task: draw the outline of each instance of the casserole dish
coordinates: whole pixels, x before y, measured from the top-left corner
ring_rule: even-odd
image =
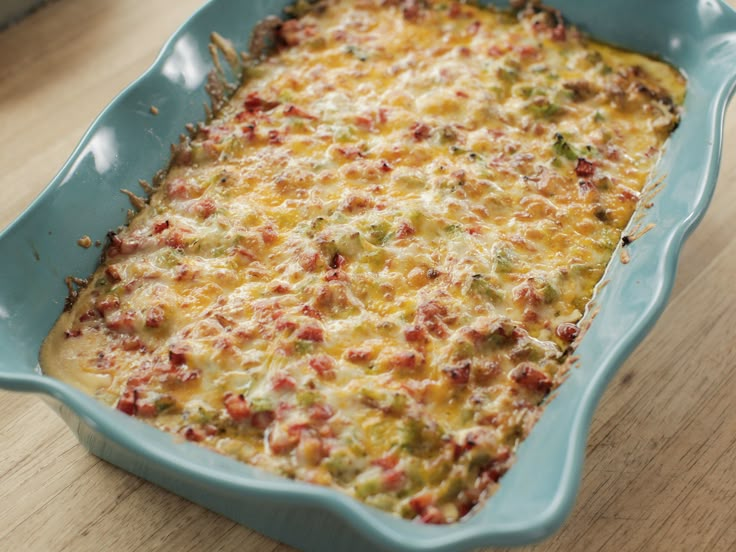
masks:
[[[187,460],[176,458],[184,449],[167,441],[165,437],[147,433],[136,425],[124,425],[122,421],[108,413],[97,412],[97,405],[91,405],[53,382],[39,381],[27,371],[16,376],[9,376],[6,381],[17,387],[22,387],[54,393],[82,416],[83,423],[77,429],[86,445],[97,453],[197,500],[261,529],[274,534],[261,520],[261,525],[253,512],[239,508],[237,493],[259,501],[258,511],[269,515],[268,505],[288,501],[298,510],[300,504],[314,503],[314,496],[321,506],[328,509],[344,509],[347,517],[353,521],[358,530],[374,530],[374,537],[391,544],[391,539],[403,539],[411,541],[403,545],[418,548],[431,541],[435,548],[455,548],[461,540],[466,545],[488,542],[489,536],[486,532],[494,523],[496,528],[495,542],[519,541],[521,537],[528,539],[541,534],[550,527],[539,522],[554,523],[569,505],[570,482],[575,480],[576,465],[565,465],[564,459],[579,457],[582,447],[582,439],[591,407],[605,380],[609,376],[621,350],[607,344],[607,339],[612,338],[613,342],[624,349],[635,341],[636,331],[645,326],[652,311],[657,309],[656,300],[652,308],[649,303],[650,297],[661,298],[661,289],[668,290],[667,275],[657,282],[658,271],[642,272],[640,266],[645,243],[650,243],[657,231],[664,229],[664,241],[656,243],[655,248],[664,245],[664,269],[671,268],[665,263],[674,261],[668,256],[679,243],[681,236],[676,233],[684,229],[678,217],[669,223],[675,233],[669,238],[667,222],[669,213],[664,207],[668,200],[661,198],[680,182],[673,178],[668,183],[654,211],[661,208],[660,219],[655,219],[659,226],[645,239],[636,243],[632,250],[632,264],[623,271],[618,267],[614,267],[611,274],[612,283],[599,298],[602,308],[601,315],[580,351],[583,358],[579,372],[584,372],[585,377],[576,382],[575,374],[562,390],[559,398],[553,402],[545,418],[553,420],[551,427],[555,429],[552,436],[557,445],[550,447],[543,441],[536,441],[549,450],[545,453],[545,470],[540,476],[541,481],[535,481],[529,477],[530,471],[526,471],[526,478],[517,481],[526,481],[526,485],[511,485],[514,475],[513,471],[502,488],[511,490],[511,498],[499,503],[495,497],[480,514],[465,524],[441,531],[427,531],[405,524],[398,524],[346,503],[328,493],[298,485],[289,484],[283,488],[277,479],[272,484],[267,478],[256,487],[243,481],[243,475],[249,473],[240,466],[231,466],[222,459],[205,455],[200,451],[187,453]],[[66,213],[74,213],[83,207],[84,199],[96,192],[90,190],[100,180],[108,187],[100,191],[102,198],[114,197],[122,179],[128,181],[133,177],[147,176],[163,163],[166,159],[147,159],[142,155],[148,145],[144,143],[140,145],[140,151],[135,151],[136,145],[127,153],[121,150],[117,159],[109,154],[115,143],[134,142],[146,134],[104,120],[99,125],[88,138],[75,161],[58,179],[54,191],[45,195],[43,200],[56,209],[57,216],[36,206],[23,222],[13,227],[7,234],[11,241],[6,252],[17,258],[16,265],[4,268],[6,279],[12,271],[19,275],[25,272],[31,275],[48,269],[49,275],[41,275],[32,283],[36,289],[45,290],[67,273],[87,273],[94,261],[92,253],[75,260],[76,251],[67,252],[59,251],[67,256],[67,262],[53,262],[60,260],[50,252],[56,243],[73,243],[73,238],[85,231],[98,238],[106,228],[112,212],[123,205],[119,203],[111,205],[107,212],[100,214],[100,228],[93,228],[95,220],[69,222]],[[37,343],[28,340],[34,333],[34,324],[42,327],[46,323],[42,312],[35,313],[32,305],[25,306],[23,316],[37,317],[30,321],[22,321],[13,313],[20,312],[19,304],[13,304],[12,298],[22,296],[22,290],[26,289],[19,277],[14,291],[10,290],[3,299],[3,305],[8,311],[6,330],[7,342],[3,343],[4,352],[14,354],[16,362],[32,366]],[[627,306],[615,316],[625,324],[604,325],[599,339],[599,350],[590,349],[596,342],[591,340],[609,307],[616,307],[612,301],[620,300],[621,296],[611,295],[606,303],[606,295],[618,281],[614,276],[617,272],[626,282],[627,270],[633,270],[645,282],[639,298],[636,280],[628,280],[630,297]],[[547,506],[544,501],[555,493],[545,494],[560,485],[556,476],[555,455],[561,453],[560,461],[563,487],[562,502],[558,501],[547,516],[534,516],[534,505]],[[688,138],[688,146],[699,156],[706,156],[709,148],[704,144],[708,134],[713,135],[719,127],[716,121],[718,103],[712,105],[707,117],[700,117],[703,121],[703,151],[696,151],[696,144],[691,144],[693,138]],[[674,198],[674,204],[667,207],[675,211],[682,207],[680,216],[685,219],[702,204],[707,193],[701,191],[693,201],[681,199],[682,189]],[[149,102],[158,105],[164,111],[162,97],[150,98],[156,94],[149,91],[143,97],[128,93],[120,102],[132,111]],[[125,436],[132,432],[136,433],[134,449],[137,454],[143,453],[147,458],[143,460],[114,449],[119,445],[128,446]],[[41,261],[35,268],[32,251],[28,251],[29,268],[25,260],[20,258],[26,237],[32,240]],[[665,159],[665,166],[671,160],[678,159],[678,164],[669,163],[674,169],[666,169],[671,174],[678,174],[684,177],[688,169],[679,164],[679,156],[673,156]],[[534,454],[536,446],[530,441],[525,448],[529,454],[520,456],[520,467],[525,458],[530,458],[532,468],[539,463]],[[282,539],[308,546],[307,536],[276,534]],[[181,78],[183,86],[187,84],[187,77],[192,75],[191,59],[179,74],[174,73],[176,78]],[[190,111],[179,121],[168,121],[174,134],[179,124],[197,117]],[[691,101],[687,109],[692,113],[696,108],[703,114],[710,104],[706,102],[699,107],[696,101]],[[141,161],[127,173],[125,159],[138,157]],[[517,519],[524,519],[525,526],[513,523],[514,518],[507,515],[515,510],[522,515]],[[569,441],[558,433],[559,429],[572,427],[572,437]],[[702,90],[709,83],[700,84],[691,88],[700,95],[690,99],[703,99]],[[630,333],[611,336],[612,327],[632,329]],[[677,140],[683,135],[678,135],[670,150],[670,154],[679,146],[682,150],[684,142]],[[685,178],[687,189],[691,192],[698,187],[691,182],[698,179]],[[60,287],[48,290],[49,297],[61,297]],[[61,192],[80,187],[75,197],[67,197]],[[726,82],[710,83],[721,92],[725,92]],[[43,243],[47,229],[55,233],[53,240]],[[142,118],[146,126],[161,123],[161,118],[153,121]],[[65,221],[69,227],[60,236],[57,230]],[[561,406],[556,408],[557,401],[564,401],[571,413]],[[171,77],[173,67],[164,65],[164,70]],[[158,468],[151,460],[163,463],[165,471]],[[660,259],[653,255],[655,270],[659,265]],[[119,427],[125,435],[115,435],[115,426]],[[574,395],[569,393],[567,388],[576,384]],[[162,134],[164,142],[171,141],[169,134]],[[195,472],[198,482],[187,481]],[[200,465],[194,469],[189,463],[192,459]],[[39,335],[43,335],[47,327],[39,328]],[[100,440],[101,436],[111,440],[108,444]],[[693,122],[686,117],[683,127]],[[308,516],[300,519],[307,527]],[[636,308],[641,311],[631,313],[632,304]],[[237,29],[227,35],[233,36],[239,33]],[[311,546],[317,548],[320,542],[314,541]],[[100,211],[106,210],[106,206],[100,205]],[[331,534],[329,539],[334,540],[337,535]],[[46,221],[42,223],[39,217],[46,217]],[[86,424],[93,424],[90,432]],[[149,168],[140,168],[150,162]],[[545,480],[551,488],[545,489]],[[53,273],[54,268],[58,268],[58,274]],[[12,283],[8,281],[8,287],[12,289]],[[5,354],[5,358],[11,358],[11,354]],[[573,451],[571,456],[567,454],[568,450]],[[640,321],[632,324],[631,319]],[[715,57],[712,52],[705,54]],[[289,516],[296,512],[288,511]],[[86,170],[87,180],[83,178]],[[31,227],[34,235],[29,234]],[[645,318],[639,318],[643,312]],[[723,103],[723,96],[719,101]]]

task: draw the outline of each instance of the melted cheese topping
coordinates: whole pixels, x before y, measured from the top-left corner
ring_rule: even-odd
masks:
[[[685,82],[667,65],[592,42],[564,26],[558,13],[529,7],[517,16],[459,4],[357,1],[324,3],[321,9],[282,24],[275,38],[280,51],[248,69],[248,79],[216,117],[178,148],[166,179],[130,224],[111,239],[104,262],[46,339],[41,355],[44,372],[79,387],[126,413],[267,470],[337,488],[379,508],[428,522],[453,522],[468,512],[493,489],[541,410],[540,402],[558,383],[579,320],[613,252],[669,132],[676,126]]]

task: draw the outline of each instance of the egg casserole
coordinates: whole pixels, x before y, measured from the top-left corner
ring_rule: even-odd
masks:
[[[338,489],[374,507],[427,523],[457,522],[493,492],[543,408],[543,401],[562,380],[579,332],[579,322],[637,204],[667,138],[678,124],[686,80],[668,64],[592,41],[565,23],[558,11],[532,3],[508,12],[459,2],[370,0],[297,2],[287,20],[269,18],[255,36],[270,53],[247,61],[241,87],[175,148],[169,169],[126,227],[110,233],[102,264],[68,305],[41,348],[43,372],[70,383],[128,415],[276,474]]]

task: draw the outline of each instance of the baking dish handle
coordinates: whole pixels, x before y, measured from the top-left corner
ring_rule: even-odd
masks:
[[[728,103],[736,90],[736,9],[723,0],[719,0],[720,8],[720,14],[713,24],[718,29],[713,29],[712,38],[705,50],[705,60],[712,70],[712,75],[716,78],[721,78],[726,92],[726,103]],[[703,0],[700,0],[699,4],[704,4]]]
[[[19,392],[49,392],[45,387],[43,377],[39,374],[29,373],[19,370],[14,370],[9,364],[0,364],[0,389]]]

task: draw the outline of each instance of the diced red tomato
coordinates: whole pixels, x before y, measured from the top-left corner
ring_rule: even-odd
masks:
[[[534,287],[530,281],[527,281],[514,288],[512,293],[514,301],[528,304],[533,306],[538,305],[543,302],[543,297]]]
[[[444,304],[436,300],[431,300],[419,305],[415,319],[417,325],[426,329],[431,334],[436,337],[442,338],[448,336],[448,329],[445,323],[449,316],[447,308]]]
[[[398,455],[394,454],[390,454],[374,460],[370,463],[379,466],[386,470],[393,468],[398,464],[399,459]]]
[[[119,333],[124,333],[129,334],[134,332],[135,328],[135,313],[128,311],[124,312],[118,312],[105,319],[105,325],[110,329]]]
[[[575,169],[576,175],[582,178],[592,176],[595,172],[595,165],[583,158],[578,158]]]
[[[95,307],[103,316],[113,311],[118,309],[120,307],[120,303],[119,298],[114,295],[105,295],[105,296],[98,298],[95,303]]]
[[[268,140],[270,144],[278,145],[283,143],[283,137],[279,131],[275,129],[273,129],[268,131]]]
[[[324,332],[321,327],[311,326],[307,326],[299,330],[297,334],[297,338],[302,340],[314,342],[324,342]]]
[[[388,365],[393,369],[413,369],[420,365],[423,360],[422,354],[412,350],[401,351],[391,355],[388,360]]]
[[[496,58],[501,56],[505,53],[504,52],[500,47],[496,45],[492,45],[488,50],[488,54],[492,57],[496,57]]]
[[[424,492],[416,495],[411,498],[409,502],[410,505],[414,510],[417,514],[423,513],[428,507],[432,505],[435,501],[434,495],[428,492]]]
[[[291,287],[285,284],[281,283],[277,283],[270,289],[274,292],[272,293],[283,294],[291,292]]]
[[[161,326],[165,319],[165,312],[161,306],[153,306],[148,310],[145,323],[146,327],[153,328],[157,328]]]
[[[118,401],[116,408],[121,411],[128,415],[134,415],[135,411],[136,394],[134,390],[128,387]]]
[[[95,309],[90,309],[84,313],[79,317],[79,321],[82,322],[88,321],[97,318],[99,315],[97,310]]]
[[[247,140],[251,141],[256,138],[256,123],[250,123],[252,124],[245,125],[241,128],[243,135]]]
[[[430,137],[431,130],[429,126],[423,123],[416,122],[411,125],[410,129],[413,136],[416,141],[421,141],[426,139]]]
[[[330,406],[326,404],[321,404],[317,403],[310,406],[309,409],[309,416],[311,420],[316,421],[324,421],[330,419],[334,414],[334,412]]]
[[[299,264],[304,270],[308,272],[312,272],[316,269],[319,259],[318,253],[314,252],[306,252],[299,255],[298,260]]]
[[[277,240],[279,235],[277,230],[271,225],[267,225],[260,228],[260,233],[264,242],[264,243],[271,244]]]
[[[294,330],[297,326],[296,322],[292,320],[285,318],[279,318],[275,325],[276,330],[281,331],[285,331],[289,332]]]
[[[296,382],[294,378],[286,374],[279,374],[274,377],[272,385],[274,390],[279,391],[290,391],[296,389]]]
[[[389,490],[397,490],[402,488],[405,484],[407,480],[406,475],[403,470],[391,469],[387,469],[381,477],[381,481],[384,489]]]
[[[238,257],[240,261],[244,263],[248,263],[253,261],[257,259],[256,255],[255,255],[250,251],[244,247],[238,247],[235,249],[235,253]]]
[[[269,409],[265,411],[261,411],[253,414],[251,418],[251,424],[255,427],[262,430],[266,429],[273,421],[275,418],[275,413]]]
[[[536,58],[539,54],[539,50],[537,47],[529,45],[525,45],[518,48],[518,53],[522,59],[532,59]]]
[[[194,189],[182,178],[176,178],[167,182],[166,187],[167,196],[174,199],[187,199],[191,197]]]
[[[188,349],[182,346],[173,346],[169,351],[169,361],[172,366],[180,366],[186,364],[187,360],[186,356]]]
[[[134,389],[134,388],[145,384],[149,382],[151,378],[151,373],[147,373],[143,374],[137,374],[132,376],[127,380],[126,385],[129,389]]]
[[[157,409],[154,403],[148,402],[136,401],[136,415],[143,417],[154,417],[157,413]]]
[[[584,197],[590,192],[594,191],[595,187],[593,183],[589,180],[585,179],[578,182],[580,194]]]
[[[444,515],[438,508],[434,506],[430,506],[421,514],[420,518],[423,523],[430,524],[443,524],[447,522]]]
[[[192,209],[201,218],[205,219],[209,217],[215,213],[217,209],[215,202],[211,198],[200,199],[197,203],[195,203]]]
[[[421,8],[419,0],[405,0],[403,7],[402,13],[404,18],[408,21],[415,22],[419,19],[421,12]]]
[[[427,334],[424,329],[418,326],[414,325],[409,325],[404,330],[404,334],[406,341],[414,343],[421,343],[426,342],[428,338]]]
[[[123,339],[121,343],[121,346],[123,350],[131,352],[134,351],[144,351],[145,347],[144,343],[138,337],[134,336],[130,336]]]
[[[348,159],[353,160],[357,158],[361,158],[365,157],[365,156],[361,149],[355,146],[349,146],[345,147],[338,147],[337,150],[339,153]]]
[[[444,371],[452,382],[459,385],[464,385],[468,383],[470,376],[471,362],[467,360],[444,369]]]
[[[299,443],[299,434],[297,433],[278,431],[271,431],[268,436],[268,444],[272,453],[277,454],[285,454],[292,450]]]
[[[283,420],[287,417],[289,412],[293,409],[293,406],[287,402],[281,401],[277,407],[275,414],[275,418],[278,420]]]
[[[532,391],[547,393],[551,389],[552,383],[546,374],[535,368],[529,362],[522,362],[509,372],[509,378],[520,385]]]
[[[339,253],[336,253],[332,258],[329,266],[334,269],[340,268],[344,266],[345,265],[347,261],[345,257]]]
[[[279,36],[284,43],[288,46],[297,46],[303,39],[313,36],[317,32],[313,25],[305,24],[301,19],[289,19],[282,24],[278,31]]]
[[[373,130],[373,120],[371,117],[363,116],[356,116],[354,119],[356,126],[365,130]]]
[[[237,395],[229,393],[225,395],[224,402],[226,410],[232,419],[236,422],[245,421],[250,415],[250,410],[244,395],[240,394]]]
[[[526,308],[523,312],[522,316],[523,322],[531,324],[540,322],[540,316],[538,312],[533,308]]]
[[[579,328],[575,324],[567,323],[563,323],[558,325],[555,331],[556,335],[561,339],[568,343],[571,343],[578,336],[579,332]]]
[[[249,93],[244,102],[244,107],[248,113],[254,113],[269,111],[280,105],[280,102],[271,100],[263,100],[256,91]]]
[[[321,377],[327,379],[331,379],[335,377],[335,361],[330,356],[323,354],[312,357],[309,361],[309,366]]]
[[[288,105],[284,110],[284,115],[292,117],[296,117],[308,119],[316,121],[317,117],[308,113],[301,109],[293,105]]]
[[[106,276],[113,282],[121,281],[121,276],[116,266],[112,265],[106,266],[105,272]]]
[[[170,224],[169,220],[164,220],[166,221],[161,221],[154,224],[153,230],[154,234],[158,234],[169,228]]]
[[[551,34],[552,39],[556,41],[560,41],[561,42],[566,40],[566,29],[564,24],[560,23],[552,29]]]
[[[185,370],[183,366],[174,373],[174,379],[180,383],[185,383],[196,380],[200,378],[201,374],[200,370],[192,370],[186,369]]]
[[[186,439],[193,442],[200,442],[204,440],[207,436],[206,432],[201,428],[199,428],[189,425],[184,427],[182,431]]]
[[[397,231],[396,236],[398,239],[408,237],[415,234],[416,230],[407,222],[401,222]]]
[[[639,198],[639,194],[635,191],[625,186],[621,186],[619,192],[618,196],[623,200],[632,201],[637,201]]]
[[[321,319],[322,317],[321,313],[316,309],[310,305],[306,304],[302,306],[301,312],[305,315],[317,319]]]
[[[164,240],[164,244],[174,249],[182,250],[186,247],[186,243],[183,235],[181,231],[175,230],[169,232],[166,236]]]
[[[345,358],[351,362],[356,363],[361,363],[366,362],[370,360],[374,357],[373,351],[365,349],[348,349],[345,353]]]

